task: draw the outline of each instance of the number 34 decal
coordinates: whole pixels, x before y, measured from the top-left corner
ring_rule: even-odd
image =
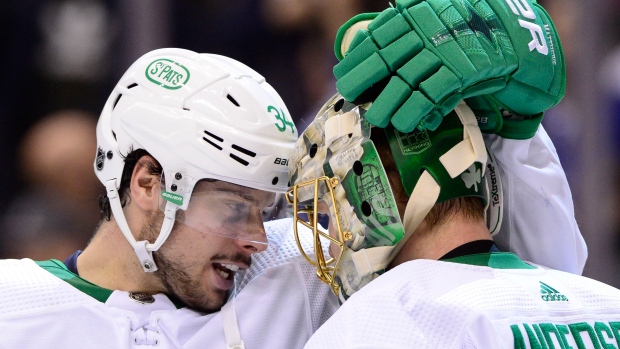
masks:
[[[267,110],[270,113],[274,113],[275,116],[279,123],[275,123],[276,126],[280,132],[285,132],[288,125],[291,129],[292,134],[293,133],[295,132],[294,126],[295,127],[293,122],[288,120],[287,121],[286,114],[280,109],[279,111],[276,107],[272,106],[269,106]]]

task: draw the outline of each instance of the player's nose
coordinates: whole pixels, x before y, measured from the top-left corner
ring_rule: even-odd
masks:
[[[249,254],[258,253],[266,250],[267,246],[267,238],[263,229],[261,233],[257,232],[253,235],[256,238],[249,240],[234,240],[236,245],[245,252]]]
[[[267,249],[268,240],[265,231],[264,225],[261,217],[257,216],[252,219],[252,223],[247,227],[246,238],[242,240],[235,240],[235,242],[240,249],[249,254],[258,253],[263,251]]]

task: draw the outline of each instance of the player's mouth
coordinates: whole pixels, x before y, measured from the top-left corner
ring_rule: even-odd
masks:
[[[216,282],[220,289],[229,289],[233,286],[234,282],[234,278],[236,273],[240,268],[240,266],[235,264],[229,263],[212,263],[213,267],[215,271]]]

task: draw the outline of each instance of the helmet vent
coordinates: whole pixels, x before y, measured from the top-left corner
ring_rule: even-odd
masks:
[[[112,107],[113,111],[115,108],[122,96],[122,94],[119,94],[116,99],[113,105],[113,109]]]
[[[222,150],[222,147],[216,144],[207,138],[205,137],[203,137],[203,141],[204,140],[208,143],[214,147],[219,150]]]
[[[367,202],[369,201],[363,201],[361,207],[362,213],[367,217],[371,215],[372,211],[371,205]]]
[[[135,87],[139,85],[137,83],[134,83],[130,84],[128,87],[127,85],[127,89],[130,89]]]
[[[316,155],[318,148],[317,144],[315,143],[311,145],[309,153],[310,158],[314,158],[315,154]]]
[[[227,98],[232,103],[238,107],[240,107],[240,104],[229,94],[228,93]]]
[[[222,138],[217,136],[212,133],[205,130],[204,133],[211,137],[220,142],[223,142],[223,139]]]
[[[214,147],[219,150],[222,150],[222,147],[214,142],[208,138],[207,137],[203,137],[203,141],[204,140],[208,143]],[[223,142],[223,139],[205,130],[204,133],[214,139],[220,142]]]
[[[256,155],[257,154],[253,152],[246,149],[233,144],[232,147],[234,149],[251,157],[255,157]]]
[[[232,158],[243,165],[246,166],[250,163],[246,161],[235,155],[231,153],[230,156]]]
[[[361,176],[363,173],[363,164],[358,160],[354,162],[353,167],[354,172],[357,176]]]
[[[344,104],[344,100],[345,99],[341,98],[334,104],[334,110],[335,112],[339,112],[342,108]]]

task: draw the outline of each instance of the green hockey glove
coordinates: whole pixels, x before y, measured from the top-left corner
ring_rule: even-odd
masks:
[[[375,101],[365,116],[374,126],[385,127],[390,121],[401,132],[411,132],[414,128],[435,130],[444,116],[464,98],[478,115],[481,128],[485,131],[513,138],[527,138],[532,136],[542,118],[542,112],[558,103],[563,96],[565,88],[565,70],[563,56],[556,30],[547,13],[532,0],[396,0],[396,8],[389,8],[380,13],[364,14],[354,17],[339,29],[335,46],[336,55],[342,61],[334,67],[338,90],[347,100],[358,102]]]

